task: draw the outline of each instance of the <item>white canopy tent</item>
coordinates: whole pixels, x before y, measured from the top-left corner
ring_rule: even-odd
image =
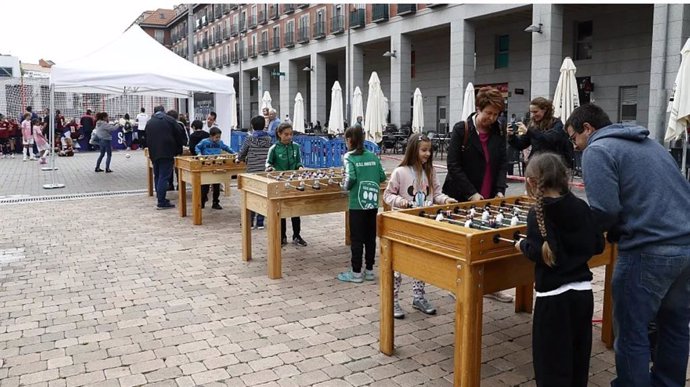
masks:
[[[54,91],[84,92],[114,94],[129,94],[184,98],[190,98],[190,111],[193,111],[192,92],[215,92],[215,108],[217,112],[217,124],[224,129],[223,138],[226,143],[230,144],[230,131],[232,119],[231,99],[234,94],[233,79],[205,69],[192,63],[177,55],[160,44],[137,25],[133,25],[118,38],[86,56],[68,63],[55,65],[51,68],[50,85],[51,111],[54,111]],[[137,52],[136,59],[122,61],[118,54],[125,52]],[[54,156],[51,156],[51,166],[54,166]]]

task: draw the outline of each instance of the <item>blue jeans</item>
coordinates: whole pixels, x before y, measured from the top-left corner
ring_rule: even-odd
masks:
[[[162,159],[158,159],[152,162],[153,166],[154,182],[157,198],[157,205],[160,206],[164,205],[169,202],[166,198],[169,180],[172,176],[174,164],[174,158],[164,158]]]
[[[615,343],[614,343],[617,377],[611,383],[611,387],[647,387],[651,386],[684,387],[689,351],[690,295],[690,246],[663,245],[645,247],[638,250],[619,252],[613,275],[612,285]],[[656,321],[658,330],[656,360],[650,372],[650,345],[648,335],[648,324],[652,321]]]
[[[101,162],[105,154],[107,154],[105,166],[108,171],[110,168],[110,164],[112,156],[112,152],[111,139],[100,139],[99,142],[100,154],[97,160],[96,168],[100,168]]]

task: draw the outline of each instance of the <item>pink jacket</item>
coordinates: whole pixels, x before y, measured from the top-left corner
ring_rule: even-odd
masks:
[[[424,205],[443,204],[451,197],[442,193],[442,189],[434,170],[432,176],[433,198],[429,197],[430,193],[429,184],[426,175],[422,174],[422,180],[421,184],[416,183],[417,177],[412,167],[406,166],[399,166],[392,173],[383,197],[384,202],[390,206],[399,208],[403,206],[403,199],[409,202],[416,203],[423,199]]]
[[[28,141],[29,139],[33,138],[31,121],[27,120],[23,120],[25,121],[22,121],[21,126],[22,136],[24,141]]]

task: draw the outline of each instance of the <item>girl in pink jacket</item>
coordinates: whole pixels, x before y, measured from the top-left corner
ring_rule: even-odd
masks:
[[[422,207],[437,204],[456,203],[456,200],[442,193],[442,189],[433,166],[433,152],[431,140],[424,134],[413,134],[408,141],[405,155],[399,166],[393,171],[383,198],[387,205],[397,208]],[[414,279],[413,286],[413,308],[417,309],[426,314],[435,315],[436,310],[425,297],[425,283]],[[404,318],[404,311],[400,306],[398,296],[402,280],[400,272],[394,272],[394,317],[398,319]]]

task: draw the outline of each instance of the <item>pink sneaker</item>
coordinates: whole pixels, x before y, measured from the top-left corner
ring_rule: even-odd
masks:
[[[41,158],[40,163],[41,164],[47,164],[47,162],[45,158]]]

